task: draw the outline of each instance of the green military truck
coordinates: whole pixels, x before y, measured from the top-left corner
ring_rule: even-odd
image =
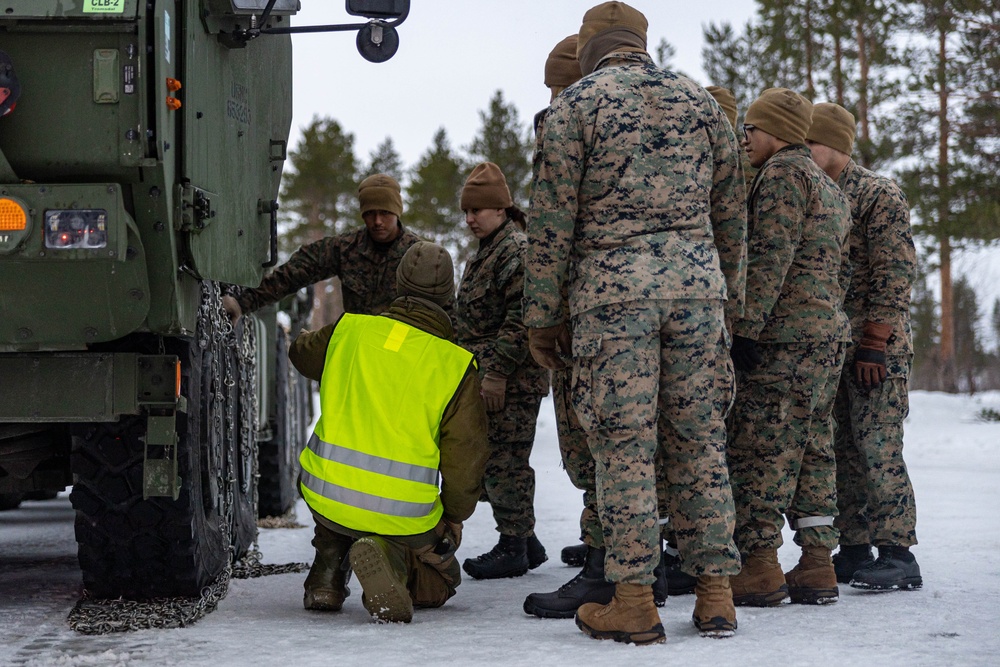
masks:
[[[221,306],[221,296],[241,286],[254,286],[277,260],[277,196],[291,122],[291,43],[289,23],[299,8],[298,0],[5,0],[0,17],[0,200],[0,505],[15,506],[22,500],[70,486],[84,587],[95,597],[140,599],[195,595],[255,543],[257,514],[282,513],[294,504],[297,457],[311,414],[309,385],[287,364],[286,346],[308,317],[311,299],[299,295],[231,325]],[[408,0],[347,1],[349,12],[377,19],[365,24],[315,29],[359,29],[358,46],[368,60],[385,60],[399,43],[389,18],[406,18]]]

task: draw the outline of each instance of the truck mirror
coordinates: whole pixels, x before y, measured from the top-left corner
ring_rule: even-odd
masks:
[[[362,57],[372,63],[381,63],[391,58],[397,51],[399,44],[398,32],[390,25],[381,25],[376,20],[359,29],[356,41],[357,48]]]
[[[347,13],[356,16],[361,16],[372,19],[397,19],[405,16],[409,10],[409,0],[346,0]],[[360,49],[360,36],[359,38],[359,51]]]

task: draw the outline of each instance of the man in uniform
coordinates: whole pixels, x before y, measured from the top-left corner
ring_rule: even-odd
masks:
[[[344,310],[349,313],[376,315],[387,309],[396,297],[396,268],[407,249],[422,239],[401,225],[402,202],[399,184],[387,174],[376,174],[363,180],[359,187],[359,205],[365,228],[324,238],[301,247],[287,262],[266,276],[259,287],[245,290],[236,297],[223,296],[223,306],[234,321],[242,315],[278,301],[302,288],[335,276],[341,279]],[[445,307],[449,315],[454,304],[450,300]]]
[[[732,352],[738,379],[735,404],[730,416],[728,459],[736,507],[736,542],[743,556],[743,570],[731,581],[736,605],[773,606],[790,596],[792,602],[814,604],[836,602],[838,594],[830,553],[837,543],[835,471],[831,412],[850,331],[842,306],[851,212],[842,191],[812,160],[805,141],[812,117],[812,103],[788,88],[766,89],[746,112],[743,142],[752,165],[760,170],[752,183],[747,205],[749,234],[745,313],[735,324]],[[789,519],[803,553],[797,566],[785,576],[776,556],[785,514]]]
[[[578,57],[584,78],[554,99],[543,126],[528,230],[529,246],[526,268],[525,317],[532,353],[542,366],[559,370],[573,357],[573,407],[586,432],[595,461],[598,505],[604,535],[606,577],[616,585],[609,604],[587,603],[578,608],[577,625],[591,637],[643,644],[662,642],[665,638],[652,595],[659,534],[656,485],[657,416],[666,421],[667,480],[677,500],[676,530],[681,554],[699,578],[693,621],[704,635],[732,635],[737,624],[727,577],[739,569],[738,554],[732,541],[733,507],[725,461],[725,412],[733,376],[726,346],[725,315],[738,316],[742,306],[742,274],[745,270],[745,198],[735,136],[718,106],[704,89],[688,79],[657,68],[646,51],[646,18],[622,2],[606,2],[586,12],[579,34]]]
[[[347,314],[316,332],[303,332],[294,342],[288,355],[300,373],[320,383],[321,416],[301,460],[300,489],[314,516],[316,557],[305,582],[305,608],[339,612],[347,595],[346,577],[348,561],[363,589],[363,604],[377,622],[410,622],[414,607],[439,607],[453,595],[462,578],[455,554],[461,540],[462,523],[472,514],[478,500],[487,454],[486,415],[473,355],[455,344],[451,322],[443,308],[454,296],[453,264],[446,250],[434,244],[419,241],[406,252],[397,269],[399,296],[381,316]]]
[[[855,119],[849,111],[833,103],[816,104],[807,143],[817,164],[842,188],[851,206],[853,222],[850,238],[850,257],[853,271],[844,306],[852,327],[852,343],[835,402],[838,517],[835,523],[840,532],[840,550],[833,560],[838,581],[857,588],[880,590],[921,587],[920,568],[908,548],[917,542],[915,533],[916,515],[914,494],[903,457],[903,422],[908,412],[908,377],[912,359],[909,298],[916,271],[916,255],[911,232],[908,204],[896,183],[856,164],[851,158],[855,133]],[[879,560],[872,560],[871,545],[878,546]]]

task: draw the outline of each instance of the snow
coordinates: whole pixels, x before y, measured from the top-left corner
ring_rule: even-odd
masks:
[[[1000,423],[976,420],[982,408],[1000,409],[1000,392],[968,397],[914,391],[906,427],[906,455],[917,497],[919,545],[914,548],[925,582],[922,590],[867,594],[842,585],[839,603],[823,607],[790,605],[769,609],[738,609],[739,629],[734,638],[719,640],[700,638],[690,623],[694,596],[672,597],[660,612],[667,635],[667,644],[640,648],[585,638],[571,620],[543,620],[525,615],[520,607],[528,592],[554,590],[576,573],[558,561],[559,549],[577,541],[580,497],[560,468],[551,402],[543,403],[532,462],[537,472],[537,534],[549,550],[550,561],[519,579],[480,582],[465,578],[456,596],[439,610],[418,610],[409,625],[377,625],[363,609],[356,580],[342,613],[308,613],[301,607],[303,573],[235,581],[217,610],[191,627],[101,636],[81,636],[68,628],[65,618],[79,595],[80,577],[75,560],[72,511],[65,493],[55,500],[25,503],[20,510],[0,513],[0,625],[3,629],[0,664],[29,666],[150,665],[158,666],[293,665],[433,664],[580,665],[637,660],[641,664],[666,661],[684,665],[844,665],[878,663],[911,667],[947,665],[1000,665],[998,632],[989,626],[1000,608],[1000,491]],[[311,561],[311,521],[301,501],[297,517],[310,528],[261,530],[260,545],[266,563]],[[466,526],[460,558],[472,557],[491,547],[497,539],[488,507],[482,504]],[[797,561],[798,554],[788,534],[779,555],[787,570]]]

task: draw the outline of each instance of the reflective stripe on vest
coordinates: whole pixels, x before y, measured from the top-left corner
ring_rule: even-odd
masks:
[[[329,343],[320,391],[322,413],[312,437],[300,457],[302,495],[312,509],[330,520],[353,529],[389,535],[417,534],[434,528],[443,513],[438,490],[439,444],[440,419],[473,360],[471,353],[443,339],[388,317],[345,314],[335,327]]]

